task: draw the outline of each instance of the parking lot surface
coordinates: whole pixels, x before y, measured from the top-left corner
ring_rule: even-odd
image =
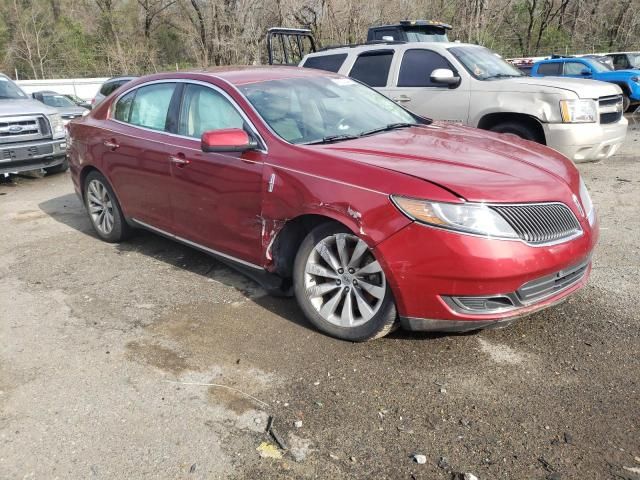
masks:
[[[67,174],[40,178],[16,177],[0,186],[0,478],[331,478],[448,479],[458,472],[469,472],[481,479],[640,479],[640,185],[640,126],[633,121],[624,150],[604,162],[578,165],[598,210],[602,230],[590,284],[563,304],[524,319],[507,328],[462,335],[428,335],[398,331],[381,340],[359,345],[333,339],[314,331],[292,300],[266,296],[259,286],[205,255],[144,231],[126,243],[111,245],[98,241]],[[269,416],[287,450],[281,450],[265,430]],[[413,454],[426,455],[426,464],[415,463]]]

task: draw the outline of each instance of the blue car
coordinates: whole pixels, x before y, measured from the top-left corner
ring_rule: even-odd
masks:
[[[623,107],[626,112],[630,106],[640,103],[640,72],[636,70],[611,70],[606,66],[599,62],[590,58],[568,57],[546,59],[535,63],[532,68],[531,73],[532,77],[556,76],[589,79],[603,81],[616,84],[622,89],[623,95]]]

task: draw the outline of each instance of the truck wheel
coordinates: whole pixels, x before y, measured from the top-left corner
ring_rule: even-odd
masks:
[[[130,235],[131,230],[124,217],[118,201],[111,187],[105,177],[97,171],[92,171],[87,176],[84,183],[84,197],[85,205],[93,227],[98,236],[103,240],[110,243],[116,243],[126,239]]]
[[[512,134],[524,139],[544,144],[544,140],[536,129],[525,123],[508,121],[506,122],[500,123],[489,128],[489,130],[494,132]]]
[[[320,330],[332,336],[349,341],[364,341],[382,337],[389,333],[397,324],[397,314],[395,304],[383,270],[366,243],[343,226],[335,223],[325,223],[314,228],[303,241],[297,253],[294,266],[294,289],[297,300],[306,317]]]
[[[66,172],[69,168],[69,164],[67,159],[66,159],[60,164],[55,166],[49,167],[48,167],[44,169],[47,174],[57,174]]]

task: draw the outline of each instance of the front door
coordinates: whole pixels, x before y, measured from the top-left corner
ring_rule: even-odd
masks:
[[[171,164],[173,183],[170,195],[174,219],[174,231],[176,235],[223,254],[255,264],[261,264],[261,228],[262,180],[264,153],[258,150],[241,153],[206,153],[201,150],[201,137],[204,132],[227,128],[244,128],[249,132],[248,122],[228,96],[216,88],[199,84],[186,83],[183,89],[178,115],[177,132],[179,136],[175,138],[167,153]]]
[[[404,53],[396,75],[390,79],[389,87],[377,89],[383,94],[410,110],[419,115],[438,120],[454,123],[466,123],[468,119],[470,96],[469,84],[463,81],[455,88],[432,82],[430,77],[432,72],[437,69],[448,69],[458,74],[452,65],[441,55],[433,51],[425,49],[408,49]]]

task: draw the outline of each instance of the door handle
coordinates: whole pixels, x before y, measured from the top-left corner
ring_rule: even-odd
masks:
[[[411,100],[408,96],[402,95],[401,96],[396,98],[392,98],[393,101],[398,102],[408,102]]]
[[[169,158],[171,162],[177,166],[179,168],[183,168],[186,166],[190,164],[190,160],[187,160],[187,159],[180,156],[170,156]]]
[[[119,144],[115,142],[115,140],[111,139],[113,140],[105,140],[103,141],[103,145],[108,148],[114,150],[118,148],[119,148]]]

